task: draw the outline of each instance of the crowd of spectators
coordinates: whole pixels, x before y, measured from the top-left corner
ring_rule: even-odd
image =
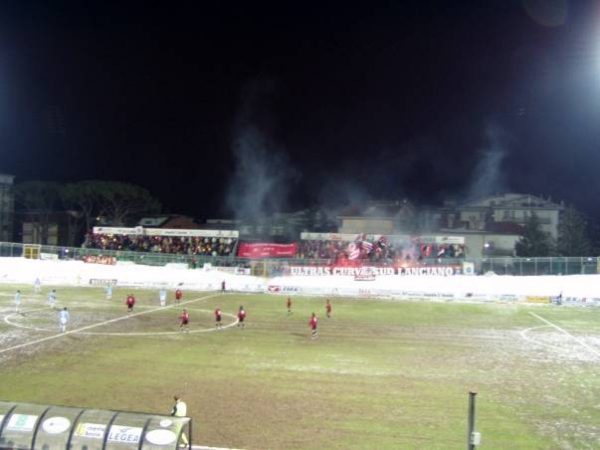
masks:
[[[300,259],[324,260],[337,261],[341,255],[345,253],[349,242],[325,240],[303,240],[299,242],[297,250],[296,257]]]
[[[425,244],[417,242],[390,242],[386,239],[373,242],[363,241],[321,240],[304,240],[299,243],[297,254],[298,259],[324,260],[331,264],[346,265],[371,263],[376,264],[386,264],[405,263],[409,261],[420,262],[426,260],[441,260],[465,258],[465,246],[460,244]]]
[[[299,240],[296,256],[297,259],[319,261],[326,264],[353,265],[369,263],[377,265],[427,261],[428,260],[444,260],[462,258],[466,255],[464,245],[456,244],[425,244],[417,240],[391,241],[384,237],[374,241],[361,240],[353,241],[331,240]],[[112,234],[98,234],[90,233],[86,237],[83,247],[92,249],[125,251],[226,257],[237,256],[238,239],[228,237],[174,236],[159,236]]]
[[[211,256],[235,256],[237,240],[236,238],[189,236],[157,236],[135,235],[113,234],[99,234],[89,233],[82,247],[104,250],[161,253],[194,255]]]

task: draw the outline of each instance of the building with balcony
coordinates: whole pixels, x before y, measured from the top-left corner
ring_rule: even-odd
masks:
[[[564,206],[542,198],[526,194],[506,193],[466,203],[448,202],[439,207],[416,207],[406,200],[390,202],[370,202],[364,205],[353,205],[344,209],[339,217],[340,226],[339,233],[347,234],[422,235],[433,235],[450,238],[463,238],[468,258],[482,258],[496,256],[513,256],[516,242],[520,239],[527,219],[534,214],[538,216],[543,230],[555,240],[558,236],[558,225]]]
[[[494,226],[489,224],[507,223],[520,226],[524,226],[528,218],[535,214],[539,218],[543,231],[547,233],[555,240],[558,236],[558,226],[561,212],[565,209],[564,205],[554,203],[550,200],[526,194],[507,193],[489,197],[476,201],[457,206],[456,211],[458,215],[458,226],[471,230],[485,231]]]

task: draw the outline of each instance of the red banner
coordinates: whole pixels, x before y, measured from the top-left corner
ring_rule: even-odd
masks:
[[[237,256],[244,258],[271,258],[275,257],[288,258],[294,258],[296,255],[297,247],[297,243],[287,244],[263,243],[240,243]]]

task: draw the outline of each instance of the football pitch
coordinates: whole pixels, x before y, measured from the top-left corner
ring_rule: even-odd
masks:
[[[475,429],[481,433],[481,449],[594,449],[600,447],[600,309],[544,305],[403,301],[356,298],[332,298],[332,318],[325,317],[325,298],[292,297],[292,314],[288,314],[286,296],[186,291],[181,304],[175,304],[172,291],[166,308],[159,305],[157,290],[115,288],[109,301],[100,287],[78,288],[46,285],[42,293],[34,294],[32,286],[0,285],[0,400],[165,414],[169,414],[174,393],[186,400],[193,423],[193,440],[196,445],[249,449],[464,449],[467,445],[469,390],[477,391]],[[66,333],[59,333],[57,310],[67,305],[71,319]],[[318,338],[313,340],[307,323],[312,312],[319,317]],[[190,314],[189,332],[180,331],[179,317],[184,307]],[[247,312],[245,328],[237,327],[236,312],[242,304]],[[218,306],[223,312],[223,329],[216,331],[213,312]],[[16,315],[13,296],[18,288],[23,294],[21,313]],[[58,291],[55,311],[48,306],[47,294],[53,287]],[[132,313],[127,311],[125,298],[132,291],[137,301]]]

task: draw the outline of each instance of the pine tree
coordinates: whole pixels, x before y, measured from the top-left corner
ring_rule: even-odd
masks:
[[[539,217],[533,212],[526,220],[522,236],[515,245],[516,254],[520,257],[546,257],[551,255],[552,249],[552,239],[549,233],[542,231],[541,224]]]
[[[587,223],[583,216],[570,204],[562,213],[558,226],[558,235],[557,252],[559,256],[569,257],[570,256],[577,257],[590,256],[592,247],[590,239],[588,238]]]

